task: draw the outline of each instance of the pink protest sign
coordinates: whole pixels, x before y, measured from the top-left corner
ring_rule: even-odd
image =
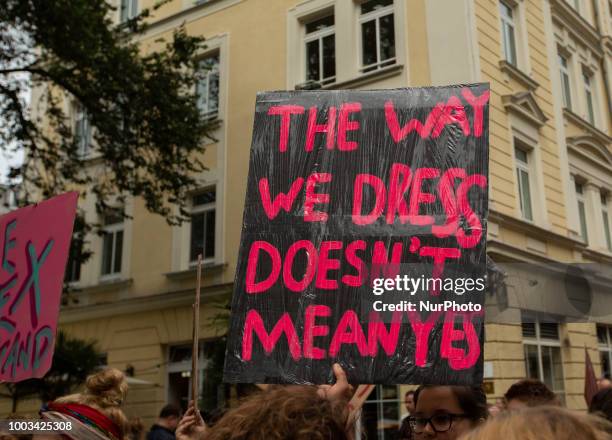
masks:
[[[51,367],[62,287],[77,204],[78,193],[72,192],[12,212],[0,217],[0,381],[15,382],[30,378],[43,377]]]

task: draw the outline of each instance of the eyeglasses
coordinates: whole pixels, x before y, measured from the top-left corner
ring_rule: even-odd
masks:
[[[423,432],[429,423],[436,433],[445,432],[450,430],[455,419],[464,418],[469,417],[465,414],[440,413],[428,418],[424,417],[410,417],[409,420],[410,425],[414,433],[419,434]]]

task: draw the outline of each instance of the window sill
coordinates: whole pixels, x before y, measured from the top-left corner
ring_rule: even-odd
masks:
[[[404,64],[395,64],[371,72],[363,73],[351,79],[326,85],[321,88],[324,90],[345,89],[361,87],[370,83],[398,75],[404,70]]]
[[[539,87],[539,83],[534,80],[528,75],[515,66],[509,63],[505,60],[500,60],[499,63],[500,70],[511,78],[518,82],[529,90],[533,91]]]
[[[568,121],[573,123],[590,134],[591,135],[604,144],[608,144],[612,142],[612,138],[585,119],[578,115],[568,108],[564,108],[563,111],[564,116]]]
[[[169,272],[164,274],[168,279],[175,280],[183,280],[188,279],[195,278],[197,274],[197,267],[193,266],[188,269],[179,271]],[[229,265],[226,263],[218,263],[213,262],[209,263],[202,264],[202,271],[204,277],[208,273],[217,273],[222,271]]]

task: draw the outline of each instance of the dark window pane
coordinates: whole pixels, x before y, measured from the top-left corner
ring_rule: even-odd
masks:
[[[206,212],[206,226],[205,237],[206,235],[205,243],[205,247],[204,258],[214,258],[215,252],[215,210]]]
[[[208,107],[207,112],[210,114],[216,113],[218,111],[219,95],[219,72],[212,72],[209,74],[208,97]]]
[[[115,260],[114,263],[114,268],[113,273],[121,273],[122,257],[123,235],[123,231],[119,231],[114,235],[116,236],[115,241],[115,249],[114,256]]]
[[[104,217],[104,225],[107,226],[115,224],[122,223],[123,221],[123,216],[121,211],[117,210],[114,210],[107,212],[105,216]]]
[[[526,377],[529,378],[539,379],[539,364],[538,351],[537,346],[533,345],[525,345],[524,348],[525,353],[526,371]]]
[[[366,14],[380,8],[388,6],[393,4],[393,0],[371,0],[364,2],[361,6],[361,12],[362,14]]]
[[[546,323],[542,322],[541,324],[540,322],[540,337],[542,338],[559,340],[558,324],[556,323]]]
[[[362,23],[362,61],[364,66],[366,66],[377,63],[376,33],[376,20],[372,20]]]
[[[607,327],[601,326],[597,326],[597,338],[599,343],[603,345],[608,345],[607,336]]]
[[[600,351],[600,358],[602,375],[607,377],[608,376],[612,373],[610,361],[610,352],[608,351]]]
[[[205,217],[204,213],[200,213],[192,215],[191,220],[191,232],[190,255],[190,261],[197,261],[198,255],[203,254],[204,232],[204,227]]]
[[[329,16],[318,19],[310,22],[306,24],[306,32],[307,34],[315,32],[329,27],[334,26],[334,15],[329,15]]]
[[[323,79],[330,78],[335,76],[335,36],[331,35],[323,38]]]
[[[193,196],[192,203],[193,206],[198,206],[207,204],[212,203],[216,201],[216,192],[214,188],[213,188]]]
[[[65,276],[65,281],[68,282],[80,281],[81,263],[83,242],[80,240],[73,239],[71,243],[69,251],[69,256]]]
[[[320,81],[320,70],[319,47],[319,40],[314,40],[306,44],[306,56],[307,76],[307,80]]]
[[[105,233],[103,237],[103,242],[102,265],[102,275],[106,275],[111,273],[112,263],[112,258],[113,238],[114,234],[110,233]]]
[[[536,334],[535,323],[531,322],[524,322],[521,324],[522,328],[522,335],[523,337],[534,338],[536,337]]]
[[[381,61],[387,60],[395,57],[395,45],[394,24],[394,20],[393,13],[380,18],[379,26],[380,32],[380,47]]]

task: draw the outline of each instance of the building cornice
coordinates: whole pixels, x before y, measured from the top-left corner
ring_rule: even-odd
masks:
[[[166,292],[161,294],[141,296],[128,298],[117,301],[84,306],[65,307],[61,309],[59,320],[59,324],[68,324],[74,322],[95,319],[100,319],[122,315],[166,309],[174,307],[192,306],[194,299],[194,289],[189,289],[180,291]],[[221,296],[226,296],[230,297],[234,285],[230,283],[203,288],[201,295],[203,304],[206,304],[208,299]]]
[[[564,273],[562,269],[564,264],[580,264],[584,271],[588,266],[589,262],[560,262],[544,255],[533,252],[496,239],[489,239],[487,242],[487,254],[498,264],[508,263],[509,261],[501,261],[495,257],[500,256],[506,259],[513,263],[527,263],[538,267],[538,269],[544,269],[553,273]],[[590,270],[589,273],[591,282],[595,282],[598,287],[606,289],[612,282],[612,278],[601,271],[596,271]],[[608,260],[602,262],[609,264]],[[598,252],[594,254],[600,255]]]
[[[566,27],[573,37],[582,42],[590,48],[600,59],[603,55],[600,45],[601,38],[596,28],[593,26],[572,7],[564,0],[551,0],[551,8],[553,20]]]
[[[501,226],[506,226],[510,228],[514,231],[523,232],[539,239],[557,243],[563,245],[567,248],[581,250],[585,248],[584,243],[566,236],[554,232],[549,229],[544,228],[498,211],[491,210],[489,214],[489,220],[496,223]]]
[[[570,122],[578,126],[583,130],[603,144],[608,145],[612,143],[612,138],[572,111],[567,108],[563,108],[563,113],[564,117]]]
[[[597,153],[603,155],[605,162],[602,162],[603,157],[598,157],[592,153],[584,150],[580,145],[586,145],[578,138],[568,138],[567,141],[568,151],[577,156],[578,156],[587,161],[592,165],[598,168],[602,168],[612,175],[612,155],[609,151],[597,148]],[[594,148],[593,144],[589,143],[590,148]]]
[[[539,87],[539,83],[533,79],[531,77],[515,66],[509,63],[505,60],[500,60],[499,63],[500,70],[505,73],[510,77],[517,81],[527,89],[533,91]]]
[[[140,35],[136,36],[136,40],[145,40],[151,37],[174,29],[182,25],[212,14],[233,6],[245,0],[210,0],[208,1],[195,3],[191,6],[180,11],[147,24],[145,32]]]

